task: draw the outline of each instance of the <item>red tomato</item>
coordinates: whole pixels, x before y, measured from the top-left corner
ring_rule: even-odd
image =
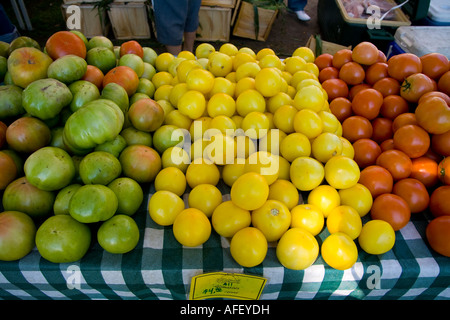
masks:
[[[424,55],[420,57],[422,63],[423,69],[422,67],[422,72],[428,76],[433,79],[438,79],[446,72],[450,69],[450,64],[448,59],[445,55],[438,53],[430,53]]]
[[[349,100],[352,101],[355,95],[361,91],[365,89],[368,89],[372,87],[370,85],[365,83],[362,83],[351,87],[349,91]]]
[[[450,186],[445,185],[437,188],[431,193],[430,200],[429,208],[431,212],[435,217],[444,216],[450,216]]]
[[[344,64],[339,70],[339,78],[349,85],[356,85],[362,83],[365,77],[365,72],[363,68],[359,63],[351,61]]]
[[[387,118],[377,117],[379,118],[375,118],[372,122],[373,131],[371,139],[380,144],[381,143],[386,140],[393,138],[392,120],[391,120]]]
[[[386,77],[377,81],[372,87],[376,90],[382,93],[383,97],[385,97],[389,95],[396,95],[400,94],[400,82],[395,79],[390,77]]]
[[[388,139],[384,141],[380,144],[380,147],[382,151],[383,152],[387,150],[391,150],[394,149],[393,139],[391,138],[392,139]]]
[[[380,114],[384,117],[393,120],[399,115],[403,113],[405,113],[409,111],[409,105],[407,101],[402,97],[399,95],[389,95],[385,97],[384,96],[382,107],[381,105]]]
[[[394,180],[398,180],[403,179],[409,177],[411,172],[412,162],[410,158],[403,152],[399,150],[394,149],[392,150],[388,150],[381,153],[377,159],[376,164],[381,166],[388,170],[391,174]]]
[[[439,180],[438,175],[438,163],[434,160],[426,156],[423,156],[418,158],[412,159],[412,164],[410,177],[418,180],[423,183],[426,188],[430,188],[436,185]]]
[[[103,78],[103,87],[112,82],[120,85],[126,90],[128,95],[130,96],[135,93],[139,84],[139,78],[136,73],[133,69],[127,66],[117,66],[109,71]]]
[[[397,149],[402,151],[411,158],[415,158],[423,156],[429,149],[431,140],[429,134],[424,129],[417,125],[405,125],[397,129],[393,135],[394,147]]]
[[[403,198],[407,203],[410,209],[411,213],[416,213],[421,212],[427,209],[429,204],[430,197],[428,191],[425,186],[422,182],[416,179],[412,178],[407,178],[398,181],[394,184],[393,193]]]
[[[339,79],[327,79],[329,80],[325,80],[322,84],[322,88],[327,92],[328,96],[328,100],[331,101],[336,98],[339,97],[347,97],[348,95],[348,87],[346,83],[343,80]]]
[[[420,98],[425,93],[433,91],[435,87],[434,82],[426,75],[422,73],[417,73],[409,76],[403,81],[401,87],[400,91],[400,95],[408,101],[410,102],[417,103]]]
[[[87,65],[87,70],[86,72],[81,79],[81,80],[85,80],[90,82],[94,84],[101,90],[104,76],[103,72],[97,67],[93,65]]]
[[[365,117],[369,120],[375,119],[379,114],[381,107],[383,103],[383,97],[381,93],[374,89],[368,89],[362,90],[355,95],[352,101],[352,110],[354,114]]]
[[[417,105],[415,112],[416,119],[419,125],[423,128],[428,132],[434,134],[441,134],[447,132],[450,128],[450,108],[445,101],[445,100],[439,97],[431,97]]]
[[[450,156],[450,130],[442,134],[433,134],[431,140],[431,149],[442,156]]]
[[[364,138],[371,138],[373,131],[372,125],[370,121],[366,118],[361,116],[351,116],[345,119],[342,124],[342,136],[348,140],[352,143],[359,139]]]
[[[450,257],[450,216],[443,216],[434,219],[429,223],[426,229],[426,237],[429,243],[433,250],[446,257]]]
[[[422,63],[419,57],[411,53],[403,53],[391,57],[387,62],[388,64],[388,72],[391,77],[401,82],[408,76],[413,74],[422,72]]]
[[[393,188],[393,178],[388,170],[378,165],[371,165],[361,170],[360,174],[360,178],[358,182],[368,188],[373,198],[375,198],[382,194],[391,192]]]
[[[353,143],[354,153],[354,160],[360,168],[364,168],[371,165],[374,165],[378,156],[381,154],[381,149],[379,145],[373,140],[365,138],[359,139]]]
[[[450,157],[446,157],[439,163],[438,168],[438,176],[440,180],[443,184],[450,185]]]
[[[387,63],[378,62],[371,65],[371,66],[366,69],[365,76],[365,82],[371,85],[373,85],[379,80],[388,77],[387,64]]]
[[[119,52],[120,56],[122,56],[126,54],[135,54],[142,58],[143,58],[144,54],[143,48],[138,42],[134,40],[129,40],[131,41],[127,41],[121,44]]]
[[[377,47],[373,44],[372,43],[367,41],[363,41],[358,44],[353,48],[352,53],[352,60],[360,64],[365,65],[371,65],[377,62],[379,57],[379,51]]]
[[[371,210],[371,218],[383,220],[387,222],[392,226],[395,231],[399,230],[405,226],[410,221],[411,213],[410,209],[407,202],[402,198],[398,195],[389,193],[382,194],[373,200],[373,204]]]
[[[322,83],[329,79],[338,79],[339,77],[339,71],[337,68],[330,66],[332,67],[326,67],[319,71],[319,74],[318,78],[321,84]]]
[[[422,95],[419,100],[418,103],[419,104],[423,102],[427,99],[433,97],[439,97],[445,100],[448,106],[449,105],[450,107],[450,96],[444,93],[445,92],[436,91],[432,91]]]
[[[333,55],[332,64],[334,67],[339,69],[346,63],[352,61],[352,51],[349,49],[342,49],[338,51]]]
[[[338,97],[334,99],[329,103],[330,112],[331,111],[341,123],[347,118],[352,115],[351,102],[347,98],[343,97]]]
[[[332,63],[333,57],[334,56],[328,53],[323,53],[316,57],[314,62],[317,66],[319,69],[319,71],[327,67],[330,67],[334,65]]]
[[[413,124],[414,125],[418,125],[415,114],[414,113],[406,112],[408,113],[403,113],[399,115],[393,120],[393,124],[392,124],[394,132],[398,130],[401,127],[405,125]]]
[[[74,33],[67,31],[58,31],[49,37],[46,43],[45,48],[49,56],[54,60],[65,55],[71,54],[76,55],[84,59],[86,58],[86,46],[82,39]]]
[[[442,75],[439,79],[437,84],[438,90],[447,94],[448,95],[450,95],[450,71],[448,71]]]
[[[0,176],[0,190],[3,190],[16,178],[17,174],[17,167],[13,159],[7,154],[1,151],[0,152],[0,170],[2,173]]]

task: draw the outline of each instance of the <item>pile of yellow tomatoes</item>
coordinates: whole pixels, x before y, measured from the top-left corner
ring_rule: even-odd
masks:
[[[154,86],[149,94],[165,111],[164,124],[153,133],[153,145],[161,154],[162,167],[154,181],[156,191],[149,200],[148,212],[154,222],[162,226],[172,226],[175,239],[184,246],[198,246],[207,241],[213,231],[230,240],[230,252],[235,261],[245,267],[252,267],[264,262],[269,245],[276,245],[276,255],[282,265],[291,269],[300,270],[311,266],[321,254],[325,262],[333,268],[343,270],[352,267],[358,257],[357,240],[363,250],[371,254],[380,254],[390,250],[395,243],[395,234],[389,223],[379,220],[371,220],[363,225],[361,218],[369,213],[373,199],[368,189],[359,183],[360,169],[353,159],[354,151],[351,143],[342,136],[342,125],[329,109],[327,93],[318,81],[319,69],[314,63],[314,54],[308,47],[298,47],[289,58],[280,59],[270,47],[256,52],[249,48],[238,48],[230,43],[224,43],[217,51],[211,44],[201,43],[194,53],[183,51],[177,56],[167,53],[158,54],[151,63],[155,68],[151,81]],[[319,247],[316,237],[326,227],[329,234]],[[219,187],[220,180],[231,189],[229,194],[223,195]]]

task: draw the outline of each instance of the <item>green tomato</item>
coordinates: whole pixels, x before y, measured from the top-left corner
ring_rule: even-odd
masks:
[[[79,171],[80,176],[84,184],[99,184],[106,185],[115,179],[119,176],[122,170],[120,162],[114,155],[108,152],[102,151],[95,151],[85,156],[80,162]]]
[[[120,85],[112,82],[107,84],[103,87],[101,94],[101,98],[104,99],[108,99],[116,103],[124,113],[125,115],[128,111],[129,107],[129,98],[126,90]]]
[[[139,183],[132,179],[127,177],[121,177],[112,181],[108,186],[116,195],[118,199],[118,205],[117,214],[124,214],[130,216],[134,214],[138,210],[141,205],[143,201],[144,196],[143,191]]]
[[[80,79],[81,79],[86,72],[87,68],[87,64],[86,60],[78,56],[69,54],[61,57],[52,62],[49,67],[47,71],[48,77],[51,78],[56,79],[66,84],[68,84]]]
[[[75,192],[83,185],[80,184],[72,184],[62,189],[57,193],[56,198],[53,205],[53,210],[55,215],[69,215],[69,206],[70,200]]]
[[[96,147],[95,147],[94,151],[104,151],[109,153],[113,155],[117,158],[118,158],[120,154],[127,145],[127,141],[125,139],[122,135],[118,135],[117,137],[112,140],[104,142]]]
[[[81,259],[89,249],[91,241],[91,233],[90,228],[86,225],[77,221],[69,215],[56,215],[50,217],[42,223],[42,225],[37,230],[35,239],[37,248],[42,257],[51,262],[56,263],[65,263],[74,262]]]
[[[69,84],[69,88],[73,96],[73,98],[69,106],[71,111],[75,112],[85,104],[96,99],[100,98],[100,94],[99,90],[96,85],[91,82],[84,80],[79,80]]]
[[[16,117],[21,115],[25,113],[25,111],[22,105],[22,95],[23,89],[15,85],[2,85],[0,88],[0,119],[5,119],[11,117]]]
[[[5,261],[12,261],[20,259],[27,255],[35,247],[35,241],[36,227],[32,219],[27,214],[16,211],[6,211],[1,213],[0,214],[0,260]]]
[[[102,223],[97,233],[97,238],[100,245],[104,250],[114,254],[124,254],[134,249],[138,243],[139,239],[139,229],[134,219],[126,215],[116,215]]]

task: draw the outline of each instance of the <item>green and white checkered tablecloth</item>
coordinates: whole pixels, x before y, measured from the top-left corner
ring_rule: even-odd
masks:
[[[289,270],[281,266],[276,257],[274,246],[269,246],[267,257],[260,266],[245,269],[234,261],[229,251],[229,241],[212,232],[210,239],[201,246],[194,248],[183,247],[174,238],[171,227],[161,227],[153,222],[147,212],[147,204],[154,190],[153,185],[143,186],[146,196],[140,209],[134,216],[140,229],[140,240],[138,246],[131,252],[121,255],[111,254],[105,251],[94,240],[90,250],[80,261],[64,264],[54,264],[42,258],[36,249],[17,262],[0,262],[0,299],[7,299],[159,299],[188,299],[192,276],[208,272],[219,271],[257,275],[268,279],[261,296],[261,300],[295,299],[450,299],[450,259],[434,253],[424,240],[427,221],[423,215],[414,215],[408,225],[396,233],[396,242],[393,249],[382,255],[370,255],[360,250],[358,260],[352,268],[344,271],[336,270],[328,266],[320,256],[312,266],[302,271]],[[328,236],[326,228],[317,237],[319,244]]]

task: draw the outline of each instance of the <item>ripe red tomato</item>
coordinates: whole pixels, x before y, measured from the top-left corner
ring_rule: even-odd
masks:
[[[327,80],[330,79],[338,79],[339,77],[339,71],[337,68],[330,66],[332,67],[326,67],[319,71],[319,76],[318,76],[320,83],[322,83]]]
[[[444,216],[450,216],[450,186],[445,185],[437,188],[431,193],[430,200],[429,208],[431,212],[435,217]]]
[[[144,54],[143,48],[142,47],[138,42],[134,40],[129,40],[131,41],[127,41],[121,44],[119,52],[120,56],[122,56],[126,54],[135,54],[142,58],[143,58]]]
[[[405,226],[410,221],[411,213],[410,209],[407,202],[402,198],[395,194],[389,193],[385,193],[375,198],[371,210],[371,218],[383,220],[387,222],[392,226],[395,231],[399,230]]]
[[[399,115],[403,113],[405,113],[409,111],[409,105],[407,101],[402,97],[399,95],[389,95],[385,97],[384,96],[382,107],[381,105],[380,114],[384,117],[393,120]]]
[[[317,66],[319,69],[319,71],[327,67],[330,67],[334,65],[332,63],[333,57],[334,56],[329,53],[323,53],[321,54],[315,58],[314,62]]]
[[[401,127],[405,125],[413,124],[414,125],[418,125],[417,120],[415,114],[410,112],[406,112],[397,116],[393,121],[393,125],[392,123],[394,133],[397,130]]]
[[[82,39],[74,33],[67,31],[58,31],[51,35],[48,39],[46,43],[45,48],[49,56],[54,60],[65,55],[71,54],[76,55],[84,59],[86,58],[86,46]]]
[[[17,167],[13,159],[7,154],[1,151],[0,152],[0,170],[2,173],[0,176],[0,190],[4,190],[16,177],[18,172]]]
[[[366,69],[365,76],[365,82],[371,85],[373,85],[378,81],[381,79],[388,77],[388,73],[387,68],[388,67],[387,63],[377,62],[376,62]]]
[[[135,93],[139,84],[139,78],[136,73],[133,69],[127,66],[117,66],[112,69],[104,76],[103,81],[103,87],[112,82],[120,85],[126,90],[128,95],[130,96]]]
[[[405,125],[397,129],[393,135],[394,147],[397,149],[402,151],[411,158],[417,158],[424,155],[429,149],[431,140],[429,134],[424,129],[417,125]]]
[[[347,97],[348,95],[348,87],[346,83],[343,80],[339,79],[327,79],[329,80],[325,80],[322,84],[322,88],[327,92],[328,96],[328,100],[331,101],[336,98],[339,97]]]
[[[86,72],[81,79],[81,80],[85,80],[90,82],[96,85],[100,91],[102,88],[104,75],[102,71],[97,67],[93,65],[87,65],[87,70]]]
[[[439,180],[438,175],[438,163],[434,160],[426,156],[421,157],[412,159],[412,164],[410,177],[418,180],[423,183],[426,188],[430,188],[436,185]]]
[[[388,64],[388,72],[391,77],[401,82],[408,76],[413,74],[422,72],[422,63],[419,57],[414,54],[410,53],[403,53],[391,57],[387,62]]]
[[[415,103],[419,100],[422,95],[426,93],[434,90],[435,86],[434,82],[426,75],[422,73],[417,73],[409,76],[405,78],[405,79],[402,83],[400,91],[400,95],[408,101]]]
[[[379,80],[375,83],[373,84],[372,88],[380,92],[383,96],[384,97],[391,95],[396,95],[400,94],[400,82],[395,79],[390,77],[386,77]]]
[[[407,203],[410,209],[411,213],[416,213],[421,212],[427,209],[429,204],[430,197],[428,191],[425,186],[422,182],[416,179],[412,178],[407,178],[398,181],[394,184],[393,193],[403,198]]]
[[[344,64],[339,70],[339,78],[349,85],[356,85],[362,83],[365,77],[365,72],[363,68],[359,63],[352,61]]]
[[[333,99],[329,104],[330,111],[335,115],[338,120],[342,123],[344,120],[352,115],[352,111],[351,104],[350,100],[344,97],[336,97],[338,98]]]
[[[339,69],[346,63],[352,61],[352,51],[349,49],[342,49],[338,51],[333,55],[332,64],[334,67]]]
[[[381,107],[383,103],[383,97],[381,93],[374,89],[368,88],[370,89],[365,89],[358,92],[354,97],[352,101],[352,110],[354,114],[367,118],[368,120],[372,120],[376,118],[379,114]]]
[[[410,158],[404,152],[399,150],[394,149],[392,150],[387,150],[381,153],[377,159],[376,164],[381,166],[388,170],[391,174],[394,180],[398,180],[403,179],[409,177],[411,172],[412,162]]]
[[[364,138],[371,138],[373,131],[372,125],[370,121],[366,118],[361,116],[354,115],[345,119],[342,123],[342,136],[348,140],[352,143],[359,139]]]
[[[373,198],[375,198],[382,194],[392,192],[393,186],[393,178],[388,170],[378,165],[371,165],[361,170],[360,174],[360,178],[358,182],[368,188]]]
[[[432,91],[422,95],[419,100],[418,103],[419,104],[423,102],[427,99],[433,97],[439,97],[445,100],[448,106],[449,105],[450,107],[450,96],[444,93],[445,92],[436,91]]]
[[[354,160],[360,168],[364,168],[375,164],[377,158],[381,153],[381,149],[379,145],[375,141],[371,139],[363,138],[364,139],[359,139],[353,143],[354,153]]]
[[[438,176],[441,182],[446,185],[450,185],[450,157],[445,157],[444,159],[439,162],[438,169]]]
[[[393,121],[387,118],[377,117],[379,118],[375,118],[372,122],[373,131],[371,139],[378,143],[379,144],[393,137],[393,132],[392,125]]]
[[[423,128],[428,132],[434,134],[440,134],[444,133],[450,129],[450,108],[445,101],[445,100],[439,97],[431,97],[417,105],[415,112],[416,119],[419,125]]]
[[[448,95],[450,95],[450,71],[447,71],[440,77],[437,84],[438,88],[438,90],[447,94]]]
[[[431,140],[431,149],[442,156],[450,156],[450,130],[442,134],[433,134]]]
[[[393,139],[391,138],[386,140],[381,143],[380,142],[380,147],[382,151],[383,152],[387,150],[391,150],[394,149]]]
[[[450,69],[450,64],[448,58],[444,55],[440,53],[430,53],[424,55],[420,57],[423,67],[422,72],[428,76],[433,79],[438,79],[446,72]]]
[[[446,257],[450,257],[450,216],[443,216],[434,219],[429,223],[426,229],[426,237],[429,243],[433,250]]]
[[[377,47],[373,44],[372,43],[367,41],[363,41],[358,44],[353,48],[352,53],[352,60],[362,65],[371,65],[377,62],[379,57],[379,51]]]

